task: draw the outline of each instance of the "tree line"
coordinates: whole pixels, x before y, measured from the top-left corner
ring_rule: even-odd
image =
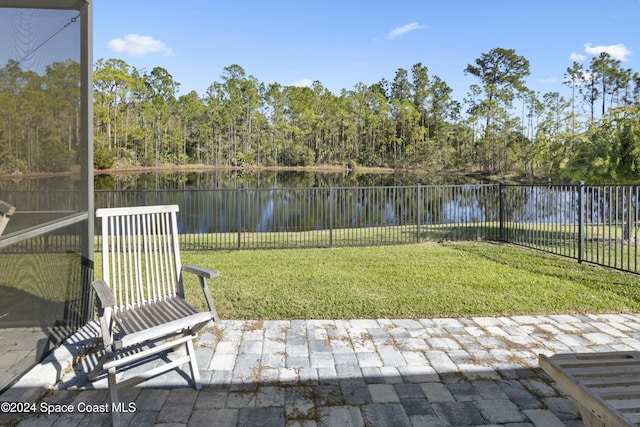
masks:
[[[120,59],[97,60],[94,72],[94,139],[96,168],[105,169],[116,164],[142,166],[201,164],[230,167],[339,165],[351,168],[359,166],[448,170],[592,180],[624,180],[640,178],[640,76],[604,52],[586,64],[576,63],[566,69],[564,81],[571,93],[569,100],[557,92],[540,94],[528,89],[529,61],[511,49],[496,48],[482,54],[462,72],[477,78],[462,101],[452,99],[452,90],[441,77],[430,74],[427,67],[419,62],[409,70],[399,68],[390,82],[384,78],[371,85],[360,83],[335,95],[316,80],[309,88],[261,82],[238,65],[228,65],[202,96],[194,92],[178,96],[179,84],[166,69],[139,70]],[[77,163],[79,100],[79,66],[72,61],[50,64],[43,75],[21,69],[13,60],[0,70],[0,173],[65,170]]]
[[[43,172],[64,172],[79,164],[77,155],[79,151],[80,133],[80,68],[78,63],[70,60],[47,65],[43,75],[31,71],[23,70],[18,61],[10,60],[0,71],[0,174],[9,174]]]

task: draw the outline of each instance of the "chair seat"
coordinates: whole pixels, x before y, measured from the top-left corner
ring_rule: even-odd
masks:
[[[125,348],[143,343],[156,337],[164,337],[174,332],[179,332],[189,329],[194,333],[207,323],[213,319],[213,314],[209,312],[200,312],[184,300],[178,297],[173,297],[161,301],[144,304],[114,313],[114,318],[120,333],[116,335],[117,347]]]
[[[114,319],[121,332],[125,334],[130,334],[145,330],[177,320],[185,318],[200,313],[193,306],[180,297],[174,296],[158,301],[153,301],[119,310],[114,313]]]

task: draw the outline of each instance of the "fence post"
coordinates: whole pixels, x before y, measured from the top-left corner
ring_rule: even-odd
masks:
[[[329,190],[329,230],[330,244],[330,248],[334,247],[333,246],[333,214],[334,206],[333,202],[334,196],[334,189],[330,185]]]
[[[421,243],[421,187],[419,183],[416,185],[417,199],[417,208],[416,212],[417,218],[416,217],[417,227],[417,243]]]
[[[503,234],[504,226],[504,195],[503,184],[501,181],[499,184],[499,237],[498,241],[504,241],[504,232]]]
[[[237,239],[238,250],[242,249],[241,248],[241,229],[242,231],[241,224],[241,187],[236,187],[237,209],[236,220],[238,232]]]
[[[584,240],[585,236],[584,229],[584,181],[580,181],[578,185],[578,228],[579,226],[578,235],[578,262],[581,263],[584,259]]]
[[[633,237],[632,231],[634,227],[634,223],[633,214],[634,210],[633,197],[633,186],[629,185],[623,187],[623,201],[626,197],[626,205],[623,209],[623,234],[622,238],[628,242],[631,248],[631,240]],[[627,195],[626,188],[630,189]],[[624,210],[626,207],[626,216]]]

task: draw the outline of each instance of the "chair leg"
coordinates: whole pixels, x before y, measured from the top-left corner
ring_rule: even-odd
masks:
[[[192,378],[194,387],[199,391],[202,387],[197,362],[194,345],[192,340],[190,340],[185,343],[188,355],[190,360],[189,364]]]
[[[104,364],[107,358],[107,354],[104,354],[100,359],[96,365],[91,371],[88,376],[89,381],[94,381],[95,379],[98,375],[103,369]]]
[[[120,427],[120,412],[116,410],[119,406],[119,402],[117,385],[116,380],[116,367],[111,367],[108,371],[108,386],[110,394],[111,406],[111,413],[112,423],[113,427]]]

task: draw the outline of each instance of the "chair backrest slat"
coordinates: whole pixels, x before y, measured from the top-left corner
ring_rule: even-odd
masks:
[[[116,309],[121,309],[176,295],[184,296],[180,274],[181,266],[176,215],[178,208],[177,205],[143,207],[99,209],[95,212],[97,217],[102,219],[102,256],[103,278],[110,288],[116,300]]]
[[[145,293],[144,293],[142,273],[141,269],[137,268],[133,270],[133,275],[132,279],[135,284],[134,288],[137,300],[144,298]],[[132,259],[134,265],[141,265],[142,258],[141,254],[141,240],[140,236],[136,233],[133,238],[133,243],[132,250],[133,254]],[[140,228],[140,217],[136,216],[134,219],[134,228],[139,231]]]

